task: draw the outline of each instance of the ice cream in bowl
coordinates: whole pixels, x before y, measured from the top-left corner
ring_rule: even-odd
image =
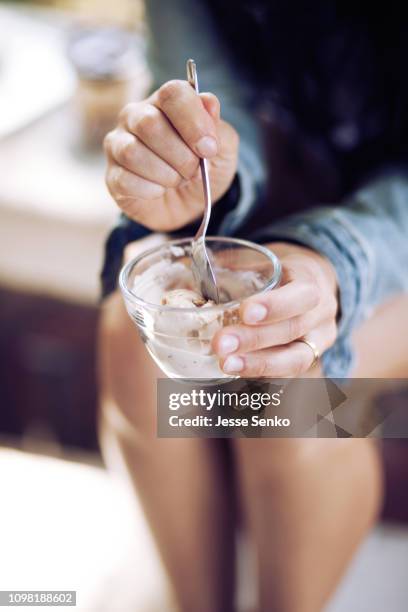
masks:
[[[223,327],[239,322],[239,308],[242,301],[252,295],[270,290],[277,286],[280,280],[281,266],[275,254],[265,247],[240,239],[221,237],[208,237],[206,241],[219,288],[220,303],[216,304],[203,298],[197,288],[191,267],[191,239],[187,238],[164,243],[144,252],[127,263],[121,271],[119,282],[128,313],[136,325],[150,354],[166,376],[174,378],[218,380],[227,376],[219,367],[218,357],[212,351],[211,342],[215,333]]]

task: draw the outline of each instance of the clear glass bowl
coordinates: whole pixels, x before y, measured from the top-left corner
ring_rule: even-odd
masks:
[[[206,242],[210,251],[217,281],[222,288],[223,303],[198,307],[178,307],[162,304],[161,299],[164,292],[169,290],[194,287],[191,269],[191,238],[172,241],[146,251],[126,264],[121,271],[119,282],[128,313],[137,326],[149,352],[166,376],[174,378],[218,380],[227,377],[219,367],[217,356],[212,353],[211,341],[215,333],[224,326],[239,322],[239,307],[242,300],[252,295],[270,290],[278,285],[281,273],[280,262],[274,253],[264,247],[244,240],[220,237],[207,237]]]

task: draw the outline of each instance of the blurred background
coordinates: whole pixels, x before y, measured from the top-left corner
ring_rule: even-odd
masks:
[[[77,589],[79,610],[170,610],[166,583],[139,507],[128,494],[126,483],[108,476],[104,468],[97,443],[97,388],[95,374],[98,309],[98,276],[102,261],[103,242],[117,212],[104,186],[104,162],[101,146],[104,134],[114,125],[118,110],[129,100],[143,99],[151,83],[145,60],[145,31],[142,0],[58,0],[46,2],[0,2],[0,479],[2,502],[0,509],[0,589]],[[408,458],[405,444],[395,441],[384,444],[384,461],[387,477],[387,498],[384,519],[358,555],[331,608],[333,612],[352,611],[407,610],[408,594],[405,574],[408,558]],[[250,598],[250,585],[243,585],[244,597]]]
[[[10,434],[52,439],[62,444],[96,449],[95,423],[96,395],[93,366],[100,270],[104,239],[117,213],[104,184],[104,162],[101,146],[104,135],[114,125],[118,111],[129,99],[142,99],[150,83],[144,60],[143,8],[140,2],[129,0],[73,2],[26,2],[0,3],[0,161],[1,165],[0,196],[0,300],[3,325],[1,335],[2,430]]]
[[[160,597],[165,587],[143,517],[122,483],[109,477],[104,469],[97,444],[97,391],[95,373],[99,286],[98,278],[102,260],[103,242],[118,212],[104,186],[104,161],[101,148],[102,137],[114,125],[118,111],[129,99],[141,99],[150,85],[144,57],[143,4],[137,0],[63,0],[59,2],[0,2],[0,481],[2,500],[0,515],[0,589],[77,589],[79,610],[126,610],[163,609]],[[133,584],[135,567],[140,585],[136,592],[123,586]]]

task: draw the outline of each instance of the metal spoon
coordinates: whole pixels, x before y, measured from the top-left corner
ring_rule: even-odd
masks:
[[[192,268],[194,277],[204,298],[219,303],[220,299],[219,292],[217,286],[216,279],[206,247],[205,242],[205,238],[211,214],[211,194],[208,167],[206,159],[200,159],[200,168],[202,177],[205,202],[205,207],[203,219],[191,246]],[[199,91],[196,65],[193,59],[189,59],[186,66],[187,70],[187,80],[193,87],[198,95]]]

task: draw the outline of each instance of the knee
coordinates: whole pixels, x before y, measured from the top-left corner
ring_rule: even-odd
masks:
[[[105,300],[100,313],[98,336],[98,371],[99,385],[103,393],[117,397],[123,387],[131,386],[132,378],[131,373],[135,368],[135,361],[138,357],[138,346],[140,342],[137,331],[128,317],[120,295],[116,293]]]
[[[144,345],[135,327],[127,314],[120,295],[116,293],[107,299],[102,308],[99,325],[98,344],[98,375],[100,394],[100,408],[101,416],[109,425],[113,429],[133,431],[136,437],[141,436],[152,437],[156,432],[155,415],[155,401],[156,373],[153,366],[148,358]]]
[[[374,499],[379,499],[382,483],[378,453],[372,441],[363,440],[311,439],[237,440],[236,448],[241,471],[249,491],[261,501],[267,498],[315,499],[317,504],[321,495],[333,493],[337,487],[346,489],[352,485],[354,490],[358,489]]]
[[[284,440],[273,439],[267,440],[244,440],[236,440],[238,460],[248,486],[254,489],[254,493],[263,495],[276,494],[291,487],[297,487],[308,478],[313,471],[316,460],[316,453],[310,444],[311,440],[300,440],[296,439]]]

